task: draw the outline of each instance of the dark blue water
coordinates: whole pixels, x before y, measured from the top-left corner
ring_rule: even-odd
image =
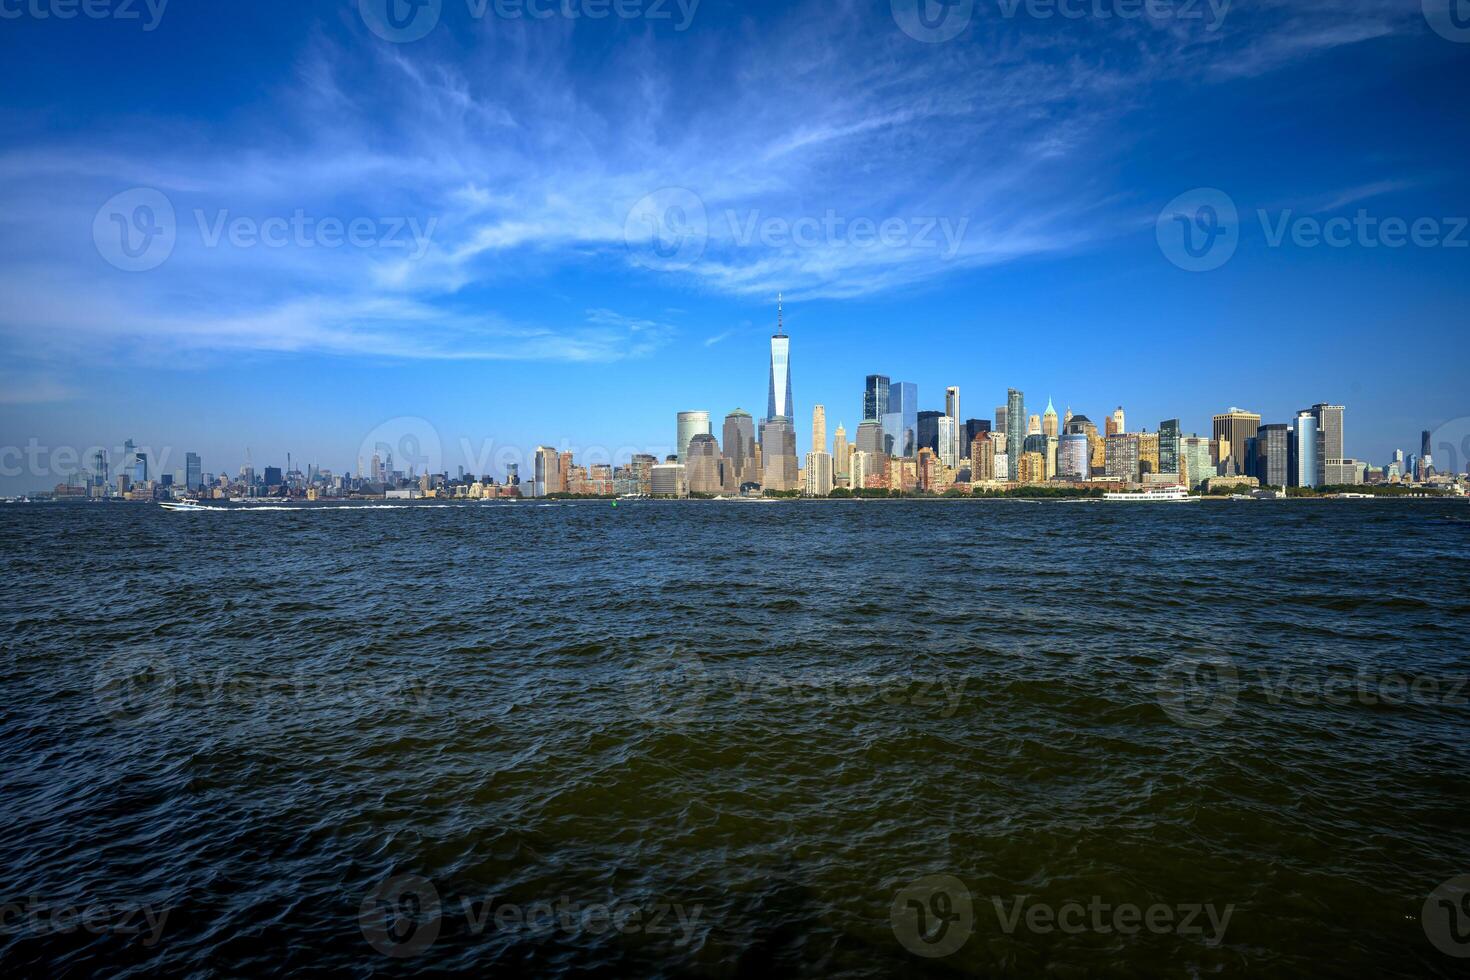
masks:
[[[1470,906],[1452,880],[1470,873],[1467,772],[1470,505],[1447,502],[1210,503],[1186,506],[913,501],[761,504],[573,504],[177,514],[135,506],[14,506],[0,510],[4,644],[0,969],[15,975],[241,975],[280,969],[392,975],[468,970],[491,976],[690,975],[1425,976],[1461,975],[1470,946]]]

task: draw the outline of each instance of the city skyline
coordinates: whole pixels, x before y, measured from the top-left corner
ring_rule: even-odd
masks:
[[[858,396],[862,421],[854,432],[839,421],[829,431],[826,405],[811,405],[809,449],[797,453],[791,337],[784,330],[784,306],[779,295],[768,366],[768,416],[757,426],[747,411],[678,410],[672,450],[626,446],[620,450],[538,444],[535,450],[501,446],[496,465],[446,465],[440,435],[422,418],[391,420],[360,446],[355,466],[336,468],[313,461],[262,468],[264,487],[315,485],[320,475],[395,486],[423,476],[515,484],[524,468],[530,470],[529,494],[543,496],[566,467],[603,468],[605,481],[641,458],[651,465],[678,464],[685,491],[724,493],[745,485],[824,496],[836,487],[851,486],[849,462],[862,455],[859,472],[868,474],[880,456],[885,474],[893,461],[916,461],[921,470],[928,452],[946,481],[1032,483],[1106,479],[1142,487],[1152,474],[1175,474],[1181,484],[1198,487],[1207,463],[1213,476],[1254,476],[1264,485],[1310,487],[1358,484],[1377,471],[1387,480],[1414,478],[1421,456],[1433,467],[1434,432],[1421,429],[1419,452],[1397,448],[1381,462],[1349,454],[1344,405],[1318,402],[1282,423],[1235,405],[1212,415],[1210,428],[1191,429],[1178,418],[1129,425],[1122,404],[1105,416],[1101,427],[1068,405],[1063,416],[1050,395],[1042,412],[1031,411],[1025,392],[1012,388],[990,418],[966,417],[961,410],[962,386],[943,388],[943,411],[919,409],[918,386],[883,375],[867,374]],[[205,472],[199,453],[185,451],[183,470],[168,469],[169,449],[161,457],[129,438],[115,455],[104,446],[89,447],[57,486],[112,486],[117,474],[139,487],[159,480],[194,491],[238,476],[245,486],[255,485],[259,475],[249,460],[239,468]],[[1470,455],[1470,433],[1454,433],[1445,474],[1464,471],[1456,451]]]

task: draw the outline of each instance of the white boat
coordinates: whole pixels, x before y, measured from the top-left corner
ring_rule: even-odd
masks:
[[[1186,488],[1182,486],[1166,487],[1149,489],[1137,492],[1114,492],[1105,494],[1104,499],[1108,501],[1174,503],[1183,503],[1198,502],[1201,498],[1191,496]]]

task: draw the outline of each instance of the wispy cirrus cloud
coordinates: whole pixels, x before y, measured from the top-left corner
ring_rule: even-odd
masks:
[[[25,237],[10,236],[0,326],[10,344],[161,351],[253,351],[429,359],[607,360],[648,355],[670,341],[674,326],[600,307],[535,322],[497,309],[506,289],[569,269],[610,268],[676,288],[732,295],[843,299],[901,289],[1018,258],[1081,250],[1135,226],[1136,209],[1119,205],[1120,189],[1097,177],[1097,163],[1127,152],[1117,121],[1156,85],[1252,77],[1318,52],[1408,30],[1403,5],[1374,0],[1343,4],[1296,0],[1234,10],[1216,30],[1173,22],[1042,24],[978,20],[968,36],[947,45],[918,45],[865,5],[808,3],[659,46],[648,33],[626,32],[587,69],[586,36],[567,24],[518,22],[407,48],[322,29],[308,35],[268,109],[276,128],[244,116],[206,121],[164,117],[13,148],[0,156],[4,212]],[[91,240],[97,205],[133,185],[158,189],[176,210],[178,241],[166,263],[140,274],[109,268]],[[233,219],[293,218],[434,222],[423,248],[212,245],[205,230]],[[661,271],[637,262],[650,240],[627,219],[637,201],[668,186],[692,192],[705,214],[698,257]],[[907,232],[875,245],[853,227],[903,221]],[[744,234],[771,221],[778,230],[819,226],[809,237]],[[946,222],[959,236],[924,236],[920,229]]]

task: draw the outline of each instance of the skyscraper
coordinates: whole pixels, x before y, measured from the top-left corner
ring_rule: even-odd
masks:
[[[1323,442],[1316,415],[1310,410],[1298,413],[1290,441],[1288,485],[1300,487],[1321,487],[1325,470],[1322,465],[1321,447]]]
[[[709,411],[688,411],[677,413],[676,454],[679,462],[687,464],[687,453],[689,444],[694,437],[701,434],[712,435]]]
[[[796,454],[794,430],[791,420],[786,418],[777,418],[763,423],[761,430],[762,459],[763,463],[762,485],[765,490],[789,491],[797,489],[799,467]]]
[[[917,431],[918,421],[917,398],[917,384],[898,381],[889,385],[888,411],[883,417],[884,449],[890,456],[911,457],[917,452]]]
[[[1260,414],[1233,407],[1226,412],[1213,417],[1212,437],[1218,441],[1228,442],[1230,448],[1225,475],[1249,475],[1252,464],[1248,441],[1254,438],[1261,422]],[[1222,464],[1226,464],[1226,459],[1222,459]]]
[[[1078,480],[1086,480],[1090,474],[1090,449],[1088,437],[1080,432],[1070,432],[1061,436],[1057,470],[1057,475],[1063,479]]]
[[[533,496],[542,497],[557,491],[560,485],[560,456],[553,447],[540,446],[535,452],[534,463]]]
[[[790,371],[790,340],[784,333],[784,312],[781,298],[778,294],[778,329],[771,342],[770,377],[767,420],[784,419],[793,420],[792,386]]]
[[[721,460],[719,447],[713,436],[707,433],[699,433],[692,438],[687,448],[685,466],[689,492],[703,494],[718,494],[723,488],[721,473]]]
[[[1127,432],[1126,423],[1126,416],[1123,408],[1120,404],[1105,422],[1106,435],[1121,434]]]
[[[851,447],[846,438],[847,434],[844,426],[840,423],[834,432],[832,450],[834,470],[834,477],[848,477]]]
[[[879,375],[869,375],[866,380],[863,410],[863,416],[860,422],[873,421],[881,422],[882,416],[888,412],[890,380],[887,376]]]
[[[198,454],[191,452],[186,452],[186,459],[185,482],[186,489],[191,491],[201,489],[203,485],[201,460]]]
[[[738,408],[726,416],[723,427],[723,456],[726,461],[727,472],[731,479],[727,479],[727,488],[737,491],[743,483],[759,483],[761,478],[754,465],[754,449],[755,433],[753,419],[749,414]]]
[[[941,462],[947,467],[954,470],[958,470],[961,452],[959,423],[957,419],[951,416],[945,415],[938,420],[938,455]]]
[[[965,421],[962,433],[962,447],[969,447],[977,437],[983,434],[988,434],[991,430],[990,420],[970,419]]]
[[[936,453],[939,451],[939,420],[944,417],[943,413],[935,411],[922,411],[917,413],[916,450],[927,448]]]
[[[1254,472],[1263,486],[1286,487],[1289,483],[1290,439],[1290,426],[1283,424],[1260,425],[1254,440],[1256,459]]]
[[[962,417],[960,403],[960,389],[956,386],[951,386],[946,389],[945,414],[958,422]]]
[[[885,452],[882,423],[877,420],[865,420],[858,427],[856,438],[856,451],[877,455]]]
[[[824,452],[826,447],[826,422],[825,409],[823,405],[818,404],[813,406],[812,427],[812,452]]]
[[[1005,415],[1005,430],[1007,437],[1007,451],[1009,459],[1018,459],[1022,449],[1026,432],[1026,418],[1024,396],[1021,391],[1013,388],[1008,390],[1008,397]]]
[[[1180,450],[1182,434],[1180,419],[1171,419],[1161,422],[1158,437],[1158,472],[1164,474],[1180,474]]]
[[[1355,462],[1351,464],[1345,458],[1344,419],[1345,410],[1343,406],[1320,403],[1313,406],[1310,410],[1316,420],[1320,435],[1321,462],[1319,466],[1320,485],[1343,485],[1357,482]]]
[[[1041,421],[1041,432],[1048,437],[1057,437],[1060,433],[1059,418],[1052,401],[1049,397],[1047,406]]]

